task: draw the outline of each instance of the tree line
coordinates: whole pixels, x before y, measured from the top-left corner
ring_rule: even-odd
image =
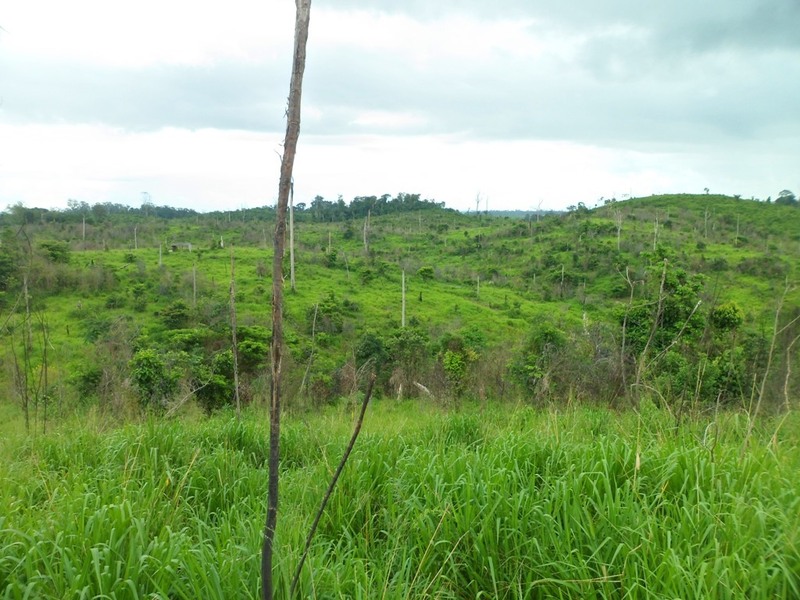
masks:
[[[182,208],[145,202],[136,207],[120,203],[106,202],[92,204],[70,198],[65,209],[25,207],[22,203],[14,203],[0,213],[0,225],[27,225],[55,223],[87,223],[94,224],[106,222],[124,223],[145,218],[165,220],[174,220],[192,217],[203,219],[229,218],[233,213],[240,220],[275,219],[275,208],[271,206],[238,209],[234,211],[213,211],[202,213],[190,208]],[[396,213],[445,208],[445,203],[423,198],[417,193],[400,193],[393,197],[389,194],[354,197],[348,204],[340,195],[336,201],[329,201],[318,195],[310,202],[299,202],[293,206],[295,218],[301,221],[326,222],[338,222],[358,218],[364,218],[368,215],[377,216]]]

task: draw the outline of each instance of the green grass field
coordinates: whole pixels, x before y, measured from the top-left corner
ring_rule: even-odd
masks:
[[[742,414],[723,414],[686,423],[676,430],[669,415],[646,403],[638,415],[585,407],[554,411],[499,404],[483,410],[470,404],[451,412],[423,403],[382,400],[369,407],[365,427],[324,516],[301,580],[301,597],[320,598],[800,598],[800,422],[794,413],[781,422],[762,420],[745,452],[741,453],[747,422]],[[83,416],[63,423],[46,435],[24,436],[5,424],[0,449],[0,598],[44,598],[258,598],[261,538],[266,504],[267,418],[253,407],[238,422],[230,411],[207,418],[191,413],[178,420],[150,420],[111,429],[103,419]],[[281,491],[277,548],[277,589],[285,596],[311,520],[349,436],[355,408],[343,402],[318,413],[287,415],[283,425]]]

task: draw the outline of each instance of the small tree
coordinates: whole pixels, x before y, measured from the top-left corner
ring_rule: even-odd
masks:
[[[431,281],[434,277],[434,271],[433,267],[429,266],[423,266],[418,269],[417,273],[423,281]]]
[[[177,329],[185,327],[189,318],[189,309],[185,302],[178,300],[170,304],[161,311],[160,314],[162,321],[167,328],[172,329]]]
[[[162,353],[153,348],[146,348],[135,353],[130,362],[129,366],[132,380],[138,392],[140,406],[147,408],[153,407],[162,408],[166,405],[167,400],[174,394],[177,389],[178,378],[175,372],[169,367]]]
[[[792,206],[798,206],[798,201],[794,193],[787,189],[783,189],[779,194],[774,203],[777,204]]]
[[[546,384],[552,364],[559,353],[566,343],[566,336],[551,323],[543,322],[533,327],[519,352],[512,361],[510,367],[511,376],[527,392],[532,395],[540,395],[548,391]]]

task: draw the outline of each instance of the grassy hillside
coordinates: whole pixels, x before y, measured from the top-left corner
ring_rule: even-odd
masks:
[[[796,375],[784,376],[794,360],[792,341],[800,331],[791,325],[777,337],[770,357],[776,310],[780,329],[797,315],[800,295],[793,285],[799,273],[800,209],[715,195],[660,196],[613,203],[590,211],[581,205],[566,214],[530,216],[526,219],[460,214],[414,196],[355,199],[350,208],[317,200],[296,216],[296,290],[287,294],[286,311],[290,356],[289,383],[294,401],[324,402],[352,392],[355,372],[367,360],[379,371],[379,391],[388,396],[430,394],[441,401],[515,397],[543,403],[572,397],[618,405],[645,393],[675,400],[680,406],[719,402],[750,405],[764,382],[766,403],[777,407],[796,392]],[[263,366],[269,334],[272,211],[265,209],[203,215],[158,209],[132,211],[112,206],[97,211],[87,206],[59,212],[15,209],[3,215],[0,269],[6,399],[27,397],[38,415],[47,403],[56,408],[94,401],[119,411],[132,405],[171,405],[200,387],[199,400],[211,408],[232,402],[232,367],[229,292],[232,254],[235,260],[236,307],[245,399],[258,398],[267,387]],[[406,328],[401,327],[401,290],[405,272]],[[22,290],[27,281],[27,309]]]
[[[652,197],[525,218],[457,213],[412,194],[332,203],[318,198],[296,214],[296,289],[291,291],[286,257],[286,417],[281,433],[281,504],[277,540],[276,586],[285,593],[312,517],[349,432],[365,372],[376,373],[378,398],[370,407],[365,428],[322,520],[300,583],[303,598],[788,598],[800,596],[798,393],[800,208],[709,195]],[[205,215],[163,207],[72,204],[66,212],[15,207],[0,216],[0,586],[1,598],[258,598],[260,549],[266,498],[268,360],[273,212],[267,208]],[[242,418],[234,416],[234,364],[239,368]],[[233,348],[232,306],[236,314],[237,349]]]

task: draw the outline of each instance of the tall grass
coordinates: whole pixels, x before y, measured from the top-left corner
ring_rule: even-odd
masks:
[[[501,406],[481,413],[476,407],[447,414],[419,404],[374,404],[364,431],[321,522],[300,583],[303,598],[800,598],[800,451],[796,448],[800,423],[794,416],[782,426],[779,441],[770,440],[774,429],[765,424],[743,459],[739,454],[747,420],[724,414],[717,426],[691,422],[676,431],[669,417],[650,407],[639,416],[582,408],[559,413]],[[267,419],[253,411],[239,423],[228,412],[202,421],[151,421],[102,433],[87,425],[6,446],[0,471],[0,598],[258,598],[261,533],[266,497]],[[351,414],[345,406],[318,415],[288,418],[283,429],[282,491],[277,542],[277,589],[285,595],[317,504],[347,440]]]

